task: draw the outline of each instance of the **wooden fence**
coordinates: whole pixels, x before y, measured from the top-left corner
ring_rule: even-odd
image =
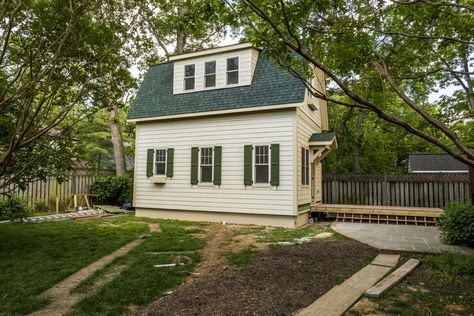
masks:
[[[433,207],[438,207],[442,208],[452,201],[467,200],[469,193],[469,183],[468,174],[447,174],[323,174],[323,202],[329,204],[381,205],[390,206]]]
[[[0,191],[0,198],[5,197],[4,192],[8,192],[9,195],[14,196],[20,196],[24,197],[30,207],[39,212],[53,211],[56,207],[56,198],[59,197],[61,210],[65,209],[72,196],[76,194],[87,194],[90,186],[94,183],[97,178],[101,176],[114,174],[114,171],[101,171],[99,172],[87,169],[77,169],[69,177],[67,181],[61,183],[57,179],[50,177],[45,181],[36,181],[29,183],[28,187],[24,190],[17,188],[13,189],[13,185],[7,187]]]

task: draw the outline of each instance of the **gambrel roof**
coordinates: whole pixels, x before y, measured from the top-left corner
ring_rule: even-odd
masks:
[[[150,67],[147,72],[129,112],[128,119],[139,119],[213,111],[239,109],[303,102],[305,94],[305,86],[287,71],[279,67],[262,52],[259,55],[251,85],[179,94],[173,94],[173,77],[174,67],[173,62],[163,63]]]

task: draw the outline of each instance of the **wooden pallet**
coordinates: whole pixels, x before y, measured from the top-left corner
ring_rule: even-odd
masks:
[[[437,218],[440,217],[443,211],[441,209],[429,208],[418,208],[396,207],[349,205],[336,205],[321,204],[317,205],[312,205],[310,209],[314,212],[322,212],[335,216],[337,221],[348,222],[358,222],[392,224],[396,224],[431,225],[437,225]]]

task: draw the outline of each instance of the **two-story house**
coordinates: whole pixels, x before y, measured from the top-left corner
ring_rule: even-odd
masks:
[[[259,49],[249,44],[237,44],[170,57],[170,61],[150,67],[141,85],[128,117],[129,121],[136,122],[136,145],[134,183],[134,204],[137,216],[161,218],[291,227],[299,226],[307,222],[311,203],[320,203],[322,194],[321,161],[328,151],[337,146],[334,134],[328,132],[327,104],[310,96],[301,82],[271,60]],[[320,91],[326,91],[322,71],[315,70],[314,84]]]

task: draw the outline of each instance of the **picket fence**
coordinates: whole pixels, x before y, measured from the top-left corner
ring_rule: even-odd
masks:
[[[105,170],[98,171],[89,169],[75,169],[70,175],[66,181],[60,182],[56,179],[52,177],[48,177],[45,181],[34,181],[28,184],[27,188],[23,190],[14,187],[13,185],[0,189],[0,198],[5,198],[7,193],[11,196],[20,196],[24,198],[29,206],[38,212],[46,212],[56,210],[56,201],[59,197],[60,209],[64,210],[73,196],[77,194],[88,194],[89,189],[98,177],[115,174],[115,171]]]
[[[456,173],[416,174],[323,174],[323,202],[330,204],[380,205],[389,206],[430,207],[436,207],[443,208],[450,202],[467,200],[469,195],[469,181],[468,174]]]

